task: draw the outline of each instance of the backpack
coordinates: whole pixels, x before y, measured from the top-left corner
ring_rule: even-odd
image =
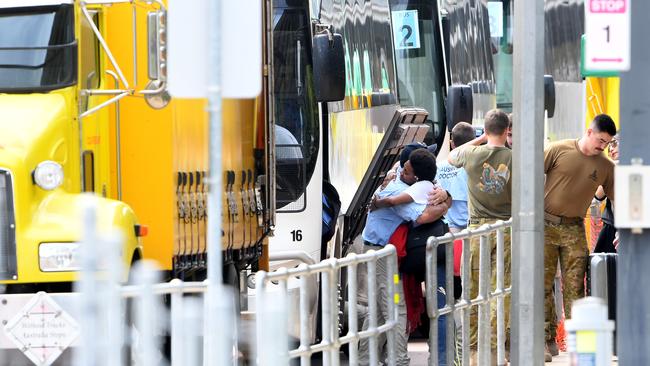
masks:
[[[323,181],[322,192],[322,239],[323,243],[327,243],[333,237],[335,232],[337,219],[341,208],[341,204],[339,196],[334,186],[327,181]]]
[[[415,227],[411,227],[408,234],[406,244],[406,255],[402,261],[400,267],[401,272],[414,275],[418,280],[423,281],[426,275],[426,246],[428,238],[432,236],[436,237],[445,235],[449,230],[448,226],[441,218],[433,222],[420,225]],[[445,264],[445,245],[439,245],[437,249],[437,264]]]

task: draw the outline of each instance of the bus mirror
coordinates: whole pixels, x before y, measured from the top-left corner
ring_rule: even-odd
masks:
[[[313,41],[313,57],[315,94],[317,102],[331,102],[343,100],[345,95],[345,69],[343,43],[341,35],[325,31],[325,32],[315,35]]]
[[[544,75],[544,109],[546,110],[548,119],[554,117],[555,105],[555,89],[554,80],[552,75]]]
[[[448,130],[451,131],[458,122],[465,122],[472,123],[473,107],[472,90],[469,85],[452,85],[448,87],[447,100],[447,106],[446,113]]]
[[[148,76],[150,80],[166,81],[166,16],[165,12],[159,11],[153,11],[148,13],[147,18],[148,62]]]

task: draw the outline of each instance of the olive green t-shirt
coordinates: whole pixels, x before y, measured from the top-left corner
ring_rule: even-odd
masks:
[[[479,146],[465,146],[451,152],[449,162],[456,167],[463,167],[468,175],[469,213],[470,218],[484,218],[507,219],[511,217],[511,185],[512,153],[510,148],[484,145]]]
[[[613,200],[614,188],[614,163],[603,154],[592,156],[584,155],[579,149],[577,139],[569,139],[555,142],[548,145],[544,152],[544,171],[546,175],[545,188],[545,211],[554,215],[568,217],[584,217],[595,193],[599,185],[602,185],[607,196]]]

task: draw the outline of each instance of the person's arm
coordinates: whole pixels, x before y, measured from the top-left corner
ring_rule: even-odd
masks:
[[[373,197],[370,208],[372,210],[378,208],[391,207],[396,205],[410,203],[414,201],[412,197],[408,194],[403,192],[397,195],[381,198],[379,198],[376,196]]]
[[[379,191],[383,190],[390,182],[396,178],[396,172],[392,170],[391,170],[387,172],[386,176],[383,181],[379,188]]]
[[[447,212],[447,211],[450,206],[445,203],[441,204],[435,205],[427,205],[423,213],[417,218],[415,222],[419,225],[433,222],[443,217]]]
[[[474,139],[460,146],[477,146],[487,143],[488,139],[487,137],[487,133],[484,132],[481,136],[477,137]]]
[[[551,170],[555,163],[556,155],[556,150],[554,146],[553,145],[549,145],[544,151],[544,174],[549,174],[547,173]]]
[[[452,150],[449,154],[447,159],[450,164],[457,167],[462,167],[465,162],[465,158],[467,151],[474,147],[478,146],[487,141],[487,136],[484,132],[484,134]]]
[[[607,197],[612,203],[613,205],[614,197],[614,167],[612,162],[612,167],[610,171],[610,175],[609,173],[605,180],[605,181],[602,186],[604,192]]]
[[[387,171],[386,175],[382,183],[378,189],[378,191],[382,191],[391,181],[397,178],[397,174],[400,166],[399,165],[399,161],[397,161],[389,171]]]

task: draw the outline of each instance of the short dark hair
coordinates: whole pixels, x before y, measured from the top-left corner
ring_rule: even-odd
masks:
[[[418,180],[422,180],[433,181],[436,175],[437,169],[435,158],[433,154],[426,149],[417,149],[411,153],[408,160],[413,168],[414,173]]]
[[[464,122],[458,122],[453,128],[451,132],[451,138],[455,146],[458,147],[472,140],[476,137],[475,135],[475,131],[471,124]]]
[[[502,135],[507,129],[509,125],[509,120],[508,115],[504,112],[498,109],[494,109],[489,111],[485,115],[484,122],[484,126],[485,130],[488,135]]]
[[[513,128],[513,114],[511,113],[509,113],[508,116],[509,123],[508,128],[511,129]]]
[[[612,136],[615,136],[617,132],[615,124],[613,120],[609,115],[605,114],[600,114],[595,116],[592,123],[592,128],[600,132],[604,132]]]

